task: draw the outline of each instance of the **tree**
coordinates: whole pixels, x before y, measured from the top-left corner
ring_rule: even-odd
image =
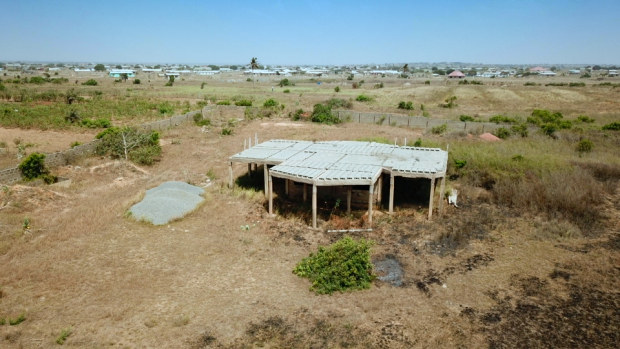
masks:
[[[95,71],[99,71],[100,72],[105,71],[105,66],[102,64],[98,64],[96,65],[95,65],[94,69]]]
[[[120,75],[121,81],[122,79],[124,83],[127,79],[128,81],[128,74],[126,73],[121,73]]]
[[[122,69],[122,66],[120,65],[116,65],[116,67],[114,68],[118,69]]]
[[[253,77],[254,76],[254,72],[253,74],[254,69],[258,68],[259,67],[258,63],[258,59],[255,57],[254,56],[251,60],[250,65]],[[254,87],[254,80],[256,79],[252,78],[253,85]]]
[[[405,74],[409,72],[409,69],[408,64],[405,64],[402,68],[403,73],[405,73]]]

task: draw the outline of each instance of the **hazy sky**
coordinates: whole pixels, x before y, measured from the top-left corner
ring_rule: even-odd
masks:
[[[80,1],[0,0],[3,30],[0,40],[0,61],[67,61],[74,62],[247,64],[252,57],[258,57],[260,64],[336,64],[426,62],[463,62],[497,64],[511,63],[620,64],[620,0],[505,0],[345,1],[299,0],[277,1],[185,1],[132,1]]]

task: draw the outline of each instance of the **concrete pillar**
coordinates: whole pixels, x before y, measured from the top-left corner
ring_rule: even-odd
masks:
[[[374,183],[369,185],[369,192],[368,211],[368,222],[370,228],[372,225],[373,202],[374,190]]]
[[[233,188],[233,163],[231,162],[229,162],[229,188]]]
[[[270,174],[268,178],[269,204],[269,214],[272,215],[273,213],[273,182],[272,177]]]
[[[428,219],[431,220],[432,216],[433,207],[433,203],[435,188],[435,178],[432,178],[431,181],[430,191],[429,202],[429,206]]]
[[[393,173],[390,173],[390,180],[389,199],[389,213],[391,214],[393,213],[394,193],[394,186],[395,178]]]
[[[312,191],[312,224],[313,228],[317,228],[317,188],[316,184],[313,184]]]
[[[377,199],[379,209],[381,208],[382,202],[382,186],[383,186],[382,182],[383,174],[381,174],[378,179],[377,184],[377,191],[378,201]]]
[[[268,195],[269,190],[268,186],[269,174],[268,165],[266,164],[264,164],[264,193],[266,198]]]
[[[351,209],[352,191],[352,186],[348,186],[347,191],[347,214],[351,214]]]
[[[445,174],[443,178],[442,176],[440,187],[440,191],[438,209],[439,215],[441,216],[443,215],[443,211],[445,195]]]

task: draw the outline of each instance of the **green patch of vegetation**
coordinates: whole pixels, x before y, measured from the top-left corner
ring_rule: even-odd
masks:
[[[111,121],[105,118],[100,118],[95,120],[89,119],[83,119],[81,122],[81,126],[89,128],[107,128],[111,127]]]
[[[583,82],[572,82],[567,86],[572,87],[584,87],[587,85]]]
[[[347,100],[339,98],[332,98],[328,100],[324,103],[330,108],[341,108],[348,109],[352,107],[352,102],[349,100]]]
[[[533,82],[528,82],[524,83],[524,86],[540,86],[540,84]]]
[[[620,122],[614,122],[607,124],[603,126],[602,125],[602,130],[607,130],[620,131]]]
[[[578,152],[581,154],[586,153],[588,153],[592,151],[594,146],[593,142],[588,139],[583,139],[577,143],[576,150]]]
[[[475,122],[476,120],[475,121],[474,117],[467,115],[460,115],[459,118],[460,121],[465,122]]]
[[[511,128],[511,132],[514,134],[519,135],[524,138],[525,137],[527,137],[529,133],[528,128],[526,124],[520,124],[516,125],[512,125]]]
[[[372,98],[368,96],[361,94],[362,95],[358,95],[355,100],[361,102],[368,102],[372,101]]]
[[[232,135],[233,133],[233,129],[228,127],[224,127],[226,128],[222,128],[221,132],[221,136],[222,135],[228,136],[226,135]]]
[[[272,99],[268,99],[263,103],[263,107],[268,108],[274,108],[278,106],[279,104],[276,100]]]
[[[290,93],[290,89],[286,89],[282,92],[285,93]]]
[[[436,126],[431,128],[431,133],[439,135],[445,133],[447,130],[447,124],[441,124],[443,125]]]
[[[373,243],[364,239],[354,240],[348,236],[329,246],[319,248],[316,254],[312,253],[297,264],[293,272],[298,276],[308,278],[312,284],[310,289],[318,294],[330,294],[336,291],[358,290],[369,288],[374,276],[372,271],[373,267],[370,258],[370,249]]]
[[[444,102],[446,102],[439,105],[441,106],[441,107],[450,109],[455,107],[459,105],[457,103],[456,105],[457,96],[453,96],[446,98]]]
[[[141,85],[141,80],[137,78],[133,80],[133,84],[139,85],[140,83]]]
[[[398,109],[411,110],[413,110],[414,109],[413,102],[409,101],[410,102],[400,101],[398,105]]]
[[[229,105],[231,104],[229,100],[223,100],[216,102],[216,105]]]
[[[280,87],[289,86],[294,86],[294,83],[290,82],[289,79],[286,78],[281,80],[280,81],[278,84]]]
[[[556,82],[552,83],[548,83],[544,85],[547,86],[552,86],[557,87],[566,86],[569,84],[565,83],[559,83]]]
[[[81,85],[88,86],[97,86],[98,84],[98,82],[94,79],[90,79],[86,81],[81,84]]]
[[[313,110],[311,117],[311,121],[314,122],[328,124],[337,124],[342,121],[337,116],[332,113],[332,109],[329,105],[319,104],[315,104]]]
[[[494,131],[495,136],[496,136],[501,139],[506,139],[511,135],[511,131],[503,127],[501,127]]]
[[[70,328],[66,328],[65,330],[64,328],[56,339],[56,343],[60,345],[63,345],[67,339],[72,333],[72,329]]]
[[[303,109],[297,109],[293,114],[292,112],[291,119],[295,121],[302,119],[301,118],[304,113]]]
[[[584,115],[580,115],[577,117],[577,121],[579,122],[586,123],[594,123],[595,121],[594,119],[589,117],[590,116]]]
[[[202,114],[200,113],[196,113],[195,115],[194,113],[193,119],[194,123],[198,126],[210,126],[211,124],[211,120],[208,118],[204,118]]]
[[[45,167],[45,161],[46,155],[41,153],[35,153],[37,152],[31,154],[27,157],[20,163],[18,167],[24,179],[30,181],[41,177],[49,174],[49,170]]]
[[[73,142],[70,145],[71,148],[74,148],[82,144],[81,142],[77,141]]]
[[[338,86],[337,85],[334,89],[334,90],[336,93],[340,92],[340,87]]]
[[[25,314],[23,313],[16,318],[10,318],[9,317],[8,322],[10,326],[15,326],[20,324],[26,320]]]
[[[457,83],[460,85],[483,85],[483,83],[484,82],[475,80],[469,81],[466,79],[462,80],[461,80]]]
[[[161,147],[159,143],[160,134],[156,131],[144,132],[138,130],[134,128],[128,127],[121,128],[117,127],[111,127],[97,134],[96,138],[101,140],[95,151],[99,155],[110,155],[112,158],[130,160],[139,164],[150,165],[161,155]]]
[[[572,123],[568,120],[563,120],[563,115],[559,112],[552,113],[547,110],[537,109],[532,112],[531,117],[527,117],[527,122],[531,124],[536,125],[540,127],[543,133],[549,136],[553,136],[556,130],[561,129],[569,129],[572,127]]]
[[[252,101],[250,100],[243,99],[235,102],[235,105],[238,106],[245,106],[247,107],[252,106]]]

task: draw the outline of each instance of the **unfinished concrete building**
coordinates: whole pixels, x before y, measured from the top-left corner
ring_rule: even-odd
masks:
[[[250,172],[263,165],[265,194],[269,201],[269,213],[273,215],[274,178],[283,180],[285,195],[290,196],[294,188],[298,188],[305,202],[311,189],[312,198],[312,227],[317,228],[317,188],[337,187],[346,191],[347,212],[351,212],[352,188],[363,188],[367,195],[368,211],[368,225],[372,224],[373,207],[376,203],[381,204],[382,196],[383,180],[389,180],[388,210],[391,214],[394,209],[394,195],[396,178],[400,177],[407,178],[426,179],[430,181],[428,218],[432,218],[434,193],[438,180],[441,180],[440,193],[444,191],[448,152],[438,148],[429,148],[402,146],[371,142],[349,141],[318,141],[272,140],[250,146],[251,139],[246,150],[229,157],[230,172],[229,184],[232,188],[234,181],[233,163],[246,163]],[[439,210],[441,211],[443,203],[440,199]]]

